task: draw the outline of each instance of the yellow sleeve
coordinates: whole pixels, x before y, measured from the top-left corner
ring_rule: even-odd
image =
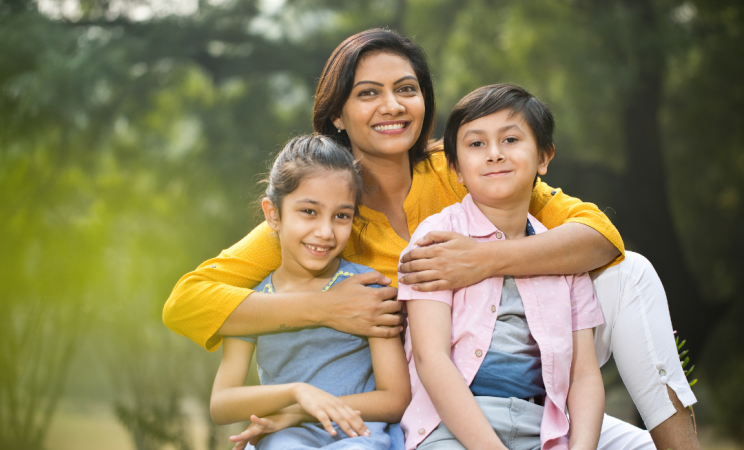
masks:
[[[618,231],[609,219],[595,204],[583,202],[579,199],[564,194],[560,188],[552,188],[538,178],[536,185],[533,190],[530,206],[530,213],[546,227],[550,229],[566,223],[574,222],[584,224],[596,230],[606,238],[620,251],[620,255],[597,271],[617,264],[625,258],[625,250],[623,241]]]
[[[269,226],[264,221],[243,239],[216,257],[204,262],[195,270],[183,276],[175,286],[163,309],[163,320],[166,326],[176,333],[186,336],[210,351],[215,351],[222,342],[222,336],[216,334],[226,319],[247,296],[255,291],[250,290],[281,265],[281,252],[279,243]]]

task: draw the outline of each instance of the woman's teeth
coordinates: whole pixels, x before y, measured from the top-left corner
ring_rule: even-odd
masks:
[[[406,123],[395,123],[397,124],[384,125],[374,126],[373,129],[377,131],[383,131],[390,130],[401,129],[405,127]]]
[[[326,252],[330,250],[330,248],[328,247],[317,247],[309,244],[305,244],[308,248],[314,251],[321,252]]]

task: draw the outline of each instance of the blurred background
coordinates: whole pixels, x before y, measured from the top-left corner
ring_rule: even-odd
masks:
[[[695,367],[698,430],[705,449],[743,449],[744,433],[744,256],[744,2],[731,0],[0,0],[0,449],[88,450],[227,449],[231,428],[212,426],[206,405],[221,351],[211,354],[162,326],[161,309],[178,277],[243,237],[255,223],[256,175],[267,170],[265,162],[290,136],[309,132],[315,84],[328,55],[346,36],[371,27],[385,26],[411,37],[427,51],[433,68],[438,105],[438,138],[450,108],[459,98],[478,86],[498,82],[520,83],[549,104],[557,117],[557,156],[545,181],[572,195],[598,204],[619,227],[628,248],[644,254],[654,264],[667,289],[673,322]],[[609,412],[631,422],[643,425],[611,362],[604,368]]]

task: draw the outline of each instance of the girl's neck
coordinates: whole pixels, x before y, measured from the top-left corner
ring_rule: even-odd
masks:
[[[410,163],[407,152],[401,155],[393,155],[389,157],[375,157],[355,151],[355,155],[361,161],[362,169],[362,176],[365,188],[362,201],[365,206],[377,211],[383,212],[392,208],[401,208],[410,190],[412,183],[412,175]]]
[[[526,236],[526,227],[530,201],[529,196],[522,200],[498,202],[486,201],[482,203],[473,198],[474,202],[479,209],[494,226],[504,233],[506,239],[514,239],[521,238]]]
[[[334,258],[329,265],[320,271],[312,271],[305,268],[289,257],[283,254],[282,264],[274,272],[271,279],[272,285],[275,292],[291,293],[296,292],[315,292],[320,291],[327,285],[338,270],[340,266],[340,258]]]

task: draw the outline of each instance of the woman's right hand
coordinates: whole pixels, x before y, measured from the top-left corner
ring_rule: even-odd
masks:
[[[327,291],[322,293],[323,310],[326,314],[321,321],[322,325],[350,334],[367,336],[388,338],[400,334],[402,330],[401,317],[398,313],[401,308],[400,304],[394,300],[398,290],[392,287],[372,288],[367,286],[374,284],[387,285],[392,281],[376,271],[352,276],[335,285]]]
[[[349,437],[365,436],[369,436],[370,432],[361,418],[360,412],[352,409],[348,405],[338,398],[320,389],[305,383],[296,383],[293,387],[294,396],[297,403],[306,413],[316,418],[323,426],[330,435],[335,436],[336,432],[331,422],[335,422]]]

